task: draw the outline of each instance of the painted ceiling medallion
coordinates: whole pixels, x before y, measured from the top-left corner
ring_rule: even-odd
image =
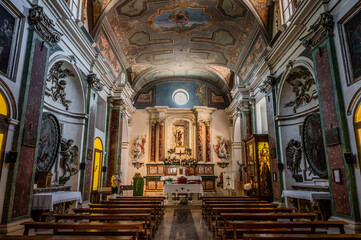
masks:
[[[158,9],[158,12],[150,17],[148,21],[149,26],[160,34],[163,33],[168,33],[172,32],[186,35],[193,31],[201,31],[209,27],[215,22],[212,16],[208,13],[205,8],[190,7],[184,4],[181,4],[176,7],[172,8],[164,8]]]

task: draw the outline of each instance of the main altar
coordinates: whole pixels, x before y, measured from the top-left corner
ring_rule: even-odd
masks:
[[[201,107],[192,109],[169,109],[165,107],[156,107],[147,109],[150,114],[150,157],[149,161],[146,165],[145,188],[145,192],[163,192],[165,181],[169,178],[173,178],[175,182],[178,177],[197,176],[201,177],[200,181],[189,180],[188,183],[201,183],[202,188],[202,192],[216,192],[216,179],[214,167],[211,157],[211,144],[210,140],[211,124],[211,113],[216,109]]]

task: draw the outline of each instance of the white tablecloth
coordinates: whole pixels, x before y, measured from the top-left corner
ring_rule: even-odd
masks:
[[[34,194],[33,199],[32,206],[32,210],[46,210],[53,211],[53,208],[54,204],[73,201],[79,202],[82,203],[81,192],[65,191],[60,191],[58,192],[46,193],[42,193]]]
[[[330,193],[328,192],[316,192],[312,191],[294,190],[284,190],[282,193],[282,197],[290,197],[300,199],[304,199],[308,200],[312,202],[315,200],[330,200]]]
[[[202,181],[202,177],[200,176],[182,176],[188,179],[186,180],[188,181]],[[170,178],[174,181],[175,181],[180,177],[178,176],[163,176],[159,179],[162,181],[164,181],[169,178]]]
[[[198,193],[202,195],[203,195],[203,188],[202,184],[165,184],[164,186],[163,193],[164,195],[168,193],[172,194],[173,193]]]

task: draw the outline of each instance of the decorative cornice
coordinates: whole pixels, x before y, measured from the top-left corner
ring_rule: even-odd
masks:
[[[310,27],[308,31],[309,33],[305,36],[300,39],[300,42],[301,40],[303,45],[307,48],[311,48],[311,50],[313,50],[319,46],[322,42],[330,36],[333,36],[334,24],[333,18],[331,14],[329,12],[326,12],[322,13],[319,19],[312,25]]]
[[[56,26],[55,25],[51,19],[46,16],[44,12],[42,7],[35,5],[34,6],[34,7],[29,10],[28,23],[29,21],[30,29],[32,30],[36,30],[44,39],[50,43],[58,43],[61,39],[62,34],[54,28]]]
[[[87,81],[89,85],[89,87],[90,87],[95,91],[101,91],[103,90],[103,86],[104,86],[100,81],[100,80],[95,73],[92,73],[87,76]]]
[[[266,93],[266,94],[270,92],[274,87],[276,84],[276,79],[272,76],[268,76],[263,82],[263,84],[259,87],[261,92]]]

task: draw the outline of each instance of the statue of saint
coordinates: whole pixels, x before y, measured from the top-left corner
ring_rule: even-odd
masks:
[[[179,126],[176,130],[175,137],[176,146],[183,146],[183,129],[180,127]]]

